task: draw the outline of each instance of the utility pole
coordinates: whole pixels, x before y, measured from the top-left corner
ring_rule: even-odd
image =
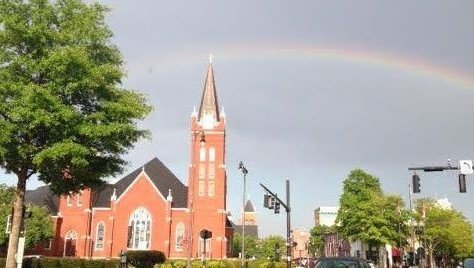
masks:
[[[277,195],[261,183],[260,182],[260,186],[266,191],[266,195],[268,195],[275,200],[275,204],[273,207],[269,204],[265,203],[263,207],[269,208],[273,208],[275,213],[278,214],[279,212],[279,205],[281,204],[285,209],[287,216],[287,226],[286,249],[286,258],[287,268],[291,268],[291,244],[292,246],[291,239],[291,219],[290,196],[290,187],[289,180],[286,180],[286,203],[281,200]],[[265,202],[269,199],[265,198]]]

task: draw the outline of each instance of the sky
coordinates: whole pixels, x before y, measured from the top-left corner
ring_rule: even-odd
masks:
[[[384,193],[401,195],[409,203],[410,166],[447,165],[448,158],[454,166],[461,160],[474,158],[474,1],[367,1],[209,1],[103,0],[111,9],[106,21],[114,33],[113,42],[123,53],[127,75],[123,85],[146,94],[155,111],[139,125],[152,131],[152,139],[139,142],[125,157],[129,162],[124,175],[156,156],[185,183],[188,178],[187,170],[190,160],[190,117],[194,106],[198,106],[203,86],[209,54],[213,53],[213,63],[219,100],[227,115],[227,141],[228,209],[236,219],[241,209],[243,194],[243,178],[238,169],[238,161],[243,161],[249,172],[247,176],[247,194],[257,210],[260,235],[264,237],[271,234],[284,235],[286,231],[286,218],[284,213],[276,215],[262,206],[264,190],[258,184],[262,183],[281,196],[285,196],[285,181],[290,180],[290,205],[292,209],[292,229],[309,229],[314,225],[313,212],[318,206],[337,206],[342,190],[342,183],[352,169],[360,168],[379,178]],[[448,198],[454,207],[474,223],[474,175],[467,176],[467,193],[458,193],[457,170],[434,173],[421,173],[421,192],[412,197]],[[27,186],[31,190],[41,184],[33,179]],[[5,174],[6,181],[13,184],[15,179]]]

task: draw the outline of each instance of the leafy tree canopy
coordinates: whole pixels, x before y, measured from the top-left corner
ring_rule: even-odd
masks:
[[[260,242],[256,237],[252,236],[245,235],[245,254],[246,258],[249,258],[254,257],[259,258],[260,256]],[[242,238],[241,233],[235,233],[232,242],[233,240],[232,247],[233,257],[238,257],[242,250]]]
[[[286,255],[286,249],[285,245],[286,241],[282,236],[274,235],[272,235],[262,239],[261,244],[261,257],[264,258],[274,259],[275,257],[282,258],[280,257]],[[277,254],[278,256],[275,255]]]
[[[339,232],[344,237],[351,240],[360,240],[376,246],[380,246],[386,244],[399,244],[401,239],[405,237],[408,232],[405,222],[409,214],[402,209],[403,205],[401,197],[397,196],[385,196],[381,189],[379,179],[360,169],[357,169],[350,172],[349,176],[343,181],[343,193],[340,199],[340,207],[337,218]]]
[[[104,183],[103,178],[120,173],[125,163],[122,157],[141,138],[147,136],[147,131],[138,128],[137,121],[142,119],[152,110],[143,95],[122,86],[123,64],[121,53],[111,42],[112,33],[105,23],[106,8],[99,3],[87,4],[79,0],[0,0],[0,130],[0,167],[17,175],[18,179],[14,210],[12,231],[8,248],[7,267],[14,267],[14,253],[17,247],[21,220],[21,208],[23,204],[27,178],[35,174],[56,193],[67,193],[89,187],[96,187]]]
[[[49,239],[53,237],[54,233],[52,220],[47,210],[39,206],[33,205],[28,208],[32,213],[31,218],[25,220],[25,226],[26,233],[25,246],[28,248],[32,247],[40,243],[49,241]],[[8,234],[5,233],[6,227],[6,219],[11,213],[12,204],[14,199],[15,188],[6,186],[5,184],[0,184],[0,220],[1,218],[0,227],[0,245],[5,245],[8,240]]]
[[[310,232],[309,249],[310,252],[316,255],[322,256],[322,252],[324,251],[324,237],[329,234],[334,233],[337,231],[336,226],[331,226],[319,225],[314,227],[313,227]]]
[[[124,163],[121,157],[140,138],[146,136],[147,132],[136,127],[137,120],[145,117],[151,109],[142,95],[134,91],[123,88],[121,84],[124,73],[122,67],[123,61],[120,52],[111,42],[112,33],[105,24],[106,7],[97,3],[88,5],[78,0],[62,0],[54,1],[40,0],[22,1],[1,0],[0,5],[0,127],[0,167],[25,179],[36,173],[41,181],[51,184],[51,189],[59,194],[101,184],[103,178],[121,171]]]
[[[423,224],[422,229],[418,232],[420,240],[425,242],[434,254],[440,256],[448,256],[457,260],[461,260],[474,254],[473,250],[474,246],[474,230],[472,224],[458,211],[451,209],[444,209],[438,205],[434,200],[428,199],[424,199],[416,201],[416,206],[418,214],[418,222]]]

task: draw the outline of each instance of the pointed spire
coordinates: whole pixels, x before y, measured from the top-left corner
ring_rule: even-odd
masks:
[[[219,120],[219,108],[218,103],[215,83],[212,62],[212,55],[210,55],[208,68],[205,82],[202,96],[198,114],[198,121],[204,124],[206,128],[211,127],[211,123],[217,123]]]

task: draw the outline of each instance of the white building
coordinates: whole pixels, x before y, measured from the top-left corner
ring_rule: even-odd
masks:
[[[315,226],[319,226],[322,225],[327,226],[331,226],[335,224],[339,207],[335,206],[322,206],[317,208],[314,212]]]

